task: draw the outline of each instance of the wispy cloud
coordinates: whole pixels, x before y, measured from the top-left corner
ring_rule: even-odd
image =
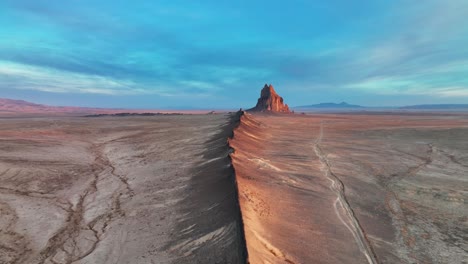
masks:
[[[410,95],[416,95],[438,97],[447,98],[454,97],[452,98],[468,97],[468,85],[464,86],[444,86],[441,84],[434,83],[402,78],[387,77],[385,78],[376,78],[368,79],[362,82],[352,84],[345,86],[348,89],[381,95],[397,95],[401,96]]]
[[[84,93],[114,95],[119,94],[127,95],[136,94],[163,94],[169,92],[163,89],[153,88],[144,88],[140,87],[134,82],[127,80],[118,80],[102,76],[82,74],[60,70],[50,68],[27,65],[5,61],[0,61],[0,82],[4,87],[28,90],[33,90],[58,93]]]
[[[468,99],[468,86],[464,87],[452,87],[440,88],[436,88],[435,93],[443,97],[467,97]]]
[[[225,98],[234,105],[242,104],[258,93],[257,89],[265,82],[273,82],[285,98],[296,98],[291,104],[309,104],[319,100],[335,101],[358,96],[369,102],[374,102],[388,95],[410,96],[424,94],[435,102],[451,102],[465,97],[468,84],[468,5],[467,0],[427,0],[423,4],[410,0],[378,1],[364,0],[358,5],[341,0],[321,1],[293,1],[286,12],[282,4],[265,0],[251,2],[247,5],[243,2],[207,1],[189,4],[183,0],[132,3],[103,0],[98,2],[90,0],[40,3],[33,0],[4,0],[0,4],[0,97],[3,87],[25,91],[41,91],[46,93],[102,95],[145,95],[166,104],[167,97],[190,96]]]

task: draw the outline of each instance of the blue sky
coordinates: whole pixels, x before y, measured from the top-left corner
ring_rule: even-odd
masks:
[[[0,97],[14,98],[55,105],[144,108],[188,107],[203,108],[244,108],[254,105],[264,83],[272,83],[290,106],[318,103],[346,101],[350,103],[374,106],[434,103],[468,103],[468,0],[373,0],[351,1],[347,0],[233,1],[216,0],[204,1],[171,1],[45,0],[1,0],[0,8]]]

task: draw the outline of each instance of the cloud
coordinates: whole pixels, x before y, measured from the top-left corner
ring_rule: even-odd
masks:
[[[423,4],[409,0],[379,1],[365,0],[359,6],[340,0],[323,2],[295,0],[285,10],[283,5],[264,1],[246,4],[242,2],[207,1],[181,5],[182,1],[162,1],[133,4],[124,2],[83,0],[64,3],[42,3],[32,0],[5,0],[0,5],[0,23],[6,26],[0,28],[0,86],[51,93],[71,93],[113,95],[186,96],[232,97],[241,102],[243,96],[257,96],[259,86],[268,81],[278,86],[285,98],[294,97],[294,92],[301,91],[300,104],[315,98],[318,93],[332,100],[339,94],[345,98],[363,94],[370,96],[429,94],[434,100],[464,97],[468,86],[468,2],[464,0],[428,0]]]
[[[429,96],[439,98],[441,97],[446,98],[452,98],[468,97],[468,84],[464,86],[443,86],[443,83],[439,84],[430,81],[428,82],[420,81],[409,78],[408,79],[402,78],[388,77],[384,78],[373,78],[357,83],[351,84],[345,87],[348,89],[366,92],[366,93],[370,93],[382,95],[398,95],[402,96],[409,95],[413,96],[414,95]]]
[[[59,70],[53,68],[33,66],[19,63],[0,60],[0,85],[12,89],[40,91],[44,92],[57,93],[89,94],[104,95],[155,95],[165,97],[178,97],[176,96],[203,97],[210,96],[213,91],[220,91],[222,86],[217,86],[209,82],[205,82],[194,80],[184,80],[178,81],[175,85],[166,83],[151,83],[137,82],[130,80],[117,79],[106,76],[93,75]]]
[[[464,87],[454,87],[438,88],[434,91],[432,91],[442,97],[467,97],[468,99],[468,86]]]
[[[34,66],[5,61],[0,61],[0,83],[4,86],[10,88],[58,93],[84,93],[112,95],[137,94],[163,94],[169,92],[162,89],[150,88],[142,88],[132,81],[126,80],[118,80],[106,77],[95,75],[89,75],[59,70],[51,68]]]

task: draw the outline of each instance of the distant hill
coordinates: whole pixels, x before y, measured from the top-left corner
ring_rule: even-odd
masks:
[[[51,114],[68,115],[75,115],[95,113],[105,113],[116,110],[95,108],[76,107],[54,106],[33,103],[22,100],[17,100],[2,98],[0,98],[0,115],[5,116],[30,115],[36,116],[37,115],[47,115]]]
[[[410,109],[419,110],[451,110],[464,109],[468,109],[468,104],[426,104],[422,105],[416,105],[399,107],[399,109],[405,109],[412,110]]]
[[[38,109],[43,109],[48,108],[44,105],[36,104],[21,100],[17,100],[2,98],[0,98],[0,111],[18,111]]]
[[[340,102],[342,103],[323,103],[310,105],[298,106],[293,108],[300,109],[306,109],[310,108],[317,109],[338,109],[343,108],[347,109],[354,108],[365,108],[364,106],[349,104],[345,102]]]
[[[298,110],[302,110],[306,111],[310,109],[310,110],[314,110],[333,111],[342,109],[343,110],[348,110],[353,111],[357,110],[370,111],[378,111],[387,110],[391,111],[406,110],[443,110],[447,111],[454,110],[468,110],[468,104],[429,104],[415,105],[396,107],[389,106],[375,107],[369,107],[358,105],[349,104],[345,102],[339,103],[323,103],[310,105],[298,106],[292,109]]]
[[[61,106],[52,106],[28,102],[23,100],[19,100],[0,98],[0,117],[27,117],[50,116],[135,116],[140,115],[147,116],[178,113],[187,114],[205,114],[209,112],[209,110],[175,110],[141,109],[122,109],[94,108],[83,107]]]

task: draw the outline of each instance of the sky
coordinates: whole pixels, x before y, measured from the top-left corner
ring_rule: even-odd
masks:
[[[254,106],[264,84],[270,82],[290,106],[342,101],[369,106],[393,106],[442,103],[468,103],[468,0],[364,0],[356,1],[342,0],[236,1],[214,0],[205,1],[155,0],[124,1],[114,0],[0,0],[0,97],[25,100],[54,105],[131,108],[200,108],[227,109]]]

